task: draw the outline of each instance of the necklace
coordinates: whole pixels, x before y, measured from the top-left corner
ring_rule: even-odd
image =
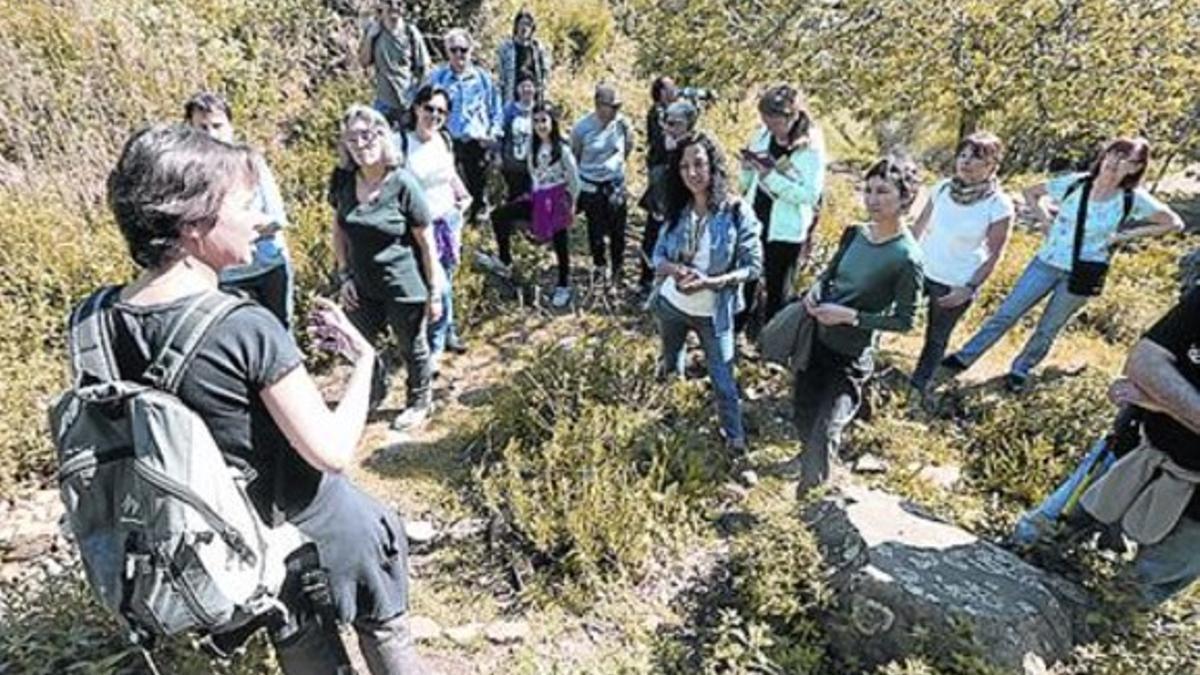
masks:
[[[707,212],[702,214],[698,213],[693,210],[691,214],[688,233],[683,254],[683,260],[686,264],[690,264],[695,258],[699,250],[700,241],[707,224],[709,217]]]

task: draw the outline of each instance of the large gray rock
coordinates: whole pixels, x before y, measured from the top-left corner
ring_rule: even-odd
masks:
[[[838,599],[827,625],[832,650],[841,658],[869,667],[922,651],[958,652],[973,641],[983,658],[1019,673],[1039,658],[1052,663],[1065,657],[1076,642],[1086,638],[1085,616],[1089,598],[1081,588],[1028,564],[1012,554],[951,525],[923,516],[912,506],[891,495],[852,486],[812,507],[806,515],[831,567],[830,581]]]

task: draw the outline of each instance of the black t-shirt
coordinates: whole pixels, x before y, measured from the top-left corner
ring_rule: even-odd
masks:
[[[1176,369],[1195,389],[1200,390],[1200,289],[1192,289],[1174,308],[1148,331],[1144,337],[1167,350],[1174,356]],[[1142,415],[1143,429],[1149,441],[1157,448],[1166,453],[1179,465],[1190,470],[1200,470],[1200,436],[1167,415],[1147,411]]]
[[[265,521],[278,524],[283,516],[293,516],[314,500],[322,474],[306,462],[292,447],[269,414],[260,396],[261,390],[279,381],[302,363],[302,355],[290,334],[268,310],[256,304],[236,308],[211,330],[182,377],[177,396],[205,420],[219,449],[228,457],[246,462],[256,474],[247,491]],[[113,307],[113,349],[119,371],[125,379],[139,381],[157,347],[164,342],[167,330],[195,295],[162,304],[145,306],[116,302]]]
[[[414,229],[428,225],[432,220],[419,183],[408,170],[393,169],[384,180],[379,196],[372,202],[360,204],[357,197],[355,171],[336,167],[330,179],[328,197],[349,243],[349,263],[358,293],[366,298],[378,301],[424,303],[429,295],[414,241]]]
[[[523,43],[519,41],[514,41],[515,47],[515,71],[516,75],[526,74],[532,77],[537,81],[537,76],[534,51],[532,43]]]
[[[770,217],[774,202],[774,198],[766,192],[760,181],[758,189],[756,190],[753,208],[756,216],[762,225],[762,238],[764,242],[768,240],[770,225]],[[788,149],[777,142],[772,135],[769,144],[768,151],[771,158],[777,161],[788,154]]]

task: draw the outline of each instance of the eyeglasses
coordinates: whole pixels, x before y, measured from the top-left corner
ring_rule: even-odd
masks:
[[[447,48],[448,52],[452,54],[467,54],[471,51],[471,47],[461,46],[452,46]]]
[[[352,131],[346,132],[343,137],[345,142],[349,144],[365,145],[373,142],[383,134],[379,129],[363,129],[365,130]]]
[[[686,121],[681,119],[668,119],[664,122],[666,126],[684,126],[686,123]]]
[[[444,117],[448,114],[448,110],[445,108],[428,104],[423,104],[422,108],[428,115],[439,115]]]

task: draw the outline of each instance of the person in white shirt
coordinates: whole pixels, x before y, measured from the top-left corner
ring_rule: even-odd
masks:
[[[442,267],[447,281],[443,290],[443,312],[440,319],[430,323],[428,336],[434,371],[437,372],[437,359],[444,350],[460,354],[467,351],[458,333],[453,311],[453,275],[460,257],[463,216],[471,202],[471,197],[456,168],[452,142],[443,129],[450,109],[450,99],[446,90],[438,86],[426,84],[419,89],[414,98],[409,127],[401,133],[398,144],[405,156],[405,165],[421,185],[433,224],[438,261]]]
[[[977,132],[963,139],[957,148],[954,175],[935,184],[928,200],[912,229],[912,233],[920,242],[925,261],[924,291],[929,298],[925,342],[910,381],[918,391],[925,393],[946,350],[953,330],[999,262],[1010,236],[1014,213],[1013,202],[1000,186],[996,175],[1003,156],[1003,145],[999,138],[989,132]]]

